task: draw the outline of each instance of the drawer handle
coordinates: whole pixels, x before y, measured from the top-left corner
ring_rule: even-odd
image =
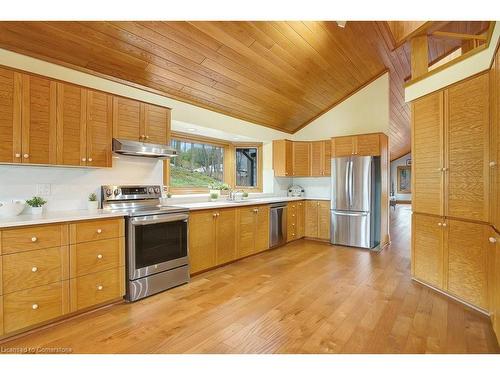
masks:
[[[38,240],[36,236],[32,237],[31,240],[32,242],[36,242]]]
[[[88,161],[91,162],[94,160],[92,158],[88,158]]]
[[[498,240],[494,237],[489,237],[489,242],[492,243],[496,243],[497,241]]]
[[[103,255],[102,254],[98,254],[97,257],[97,259],[102,259],[103,257]]]
[[[97,233],[100,234],[102,233],[102,230],[101,229],[97,229]]]
[[[448,225],[446,223],[442,223],[442,226],[445,227]]]
[[[442,226],[443,224],[440,222],[437,223],[438,226]]]
[[[22,156],[26,159],[29,158],[29,154],[25,154]]]
[[[35,304],[32,305],[32,309],[35,310],[37,310],[39,307],[39,305],[35,303]]]
[[[37,273],[38,269],[36,266],[33,266],[31,270],[31,271],[35,273],[36,271]]]
[[[86,161],[86,158],[83,158],[81,159],[83,163],[84,162]]]
[[[97,286],[97,290],[101,291],[102,289],[103,291],[103,287],[104,286],[101,285]]]
[[[21,154],[20,153],[16,153],[15,156],[16,158],[20,158],[21,156]]]

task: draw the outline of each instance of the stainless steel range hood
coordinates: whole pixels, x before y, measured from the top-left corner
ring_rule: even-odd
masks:
[[[169,158],[177,156],[177,151],[173,148],[167,145],[159,144],[146,143],[135,141],[126,140],[118,139],[113,138],[113,152],[119,154],[133,156],[156,158],[162,159]]]

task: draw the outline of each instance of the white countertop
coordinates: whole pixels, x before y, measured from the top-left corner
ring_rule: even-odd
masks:
[[[242,206],[255,205],[272,204],[270,203],[284,202],[306,200],[322,200],[329,201],[329,198],[303,197],[265,197],[261,198],[249,198],[244,200],[232,201],[225,200],[223,199],[211,202],[182,203],[176,204],[172,206],[178,207],[187,208],[191,211],[194,210],[199,210],[219,208],[226,208]]]
[[[69,210],[67,211],[52,211],[46,212],[41,215],[24,214],[12,217],[4,217],[0,218],[0,228],[5,228],[21,226],[45,224],[61,222],[86,220],[110,218],[113,217],[124,217],[123,213],[112,213],[107,211],[99,210],[93,212],[86,210]]]

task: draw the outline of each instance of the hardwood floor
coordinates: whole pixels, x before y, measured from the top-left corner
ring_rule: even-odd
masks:
[[[194,277],[189,284],[132,304],[119,304],[1,344],[2,352],[8,347],[66,347],[77,353],[500,353],[489,319],[485,316],[412,281],[410,277],[410,207],[399,204],[391,214],[392,245],[380,253],[333,247],[325,243],[301,240]]]

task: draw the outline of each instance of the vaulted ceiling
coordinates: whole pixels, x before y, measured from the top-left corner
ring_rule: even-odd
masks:
[[[390,132],[391,160],[410,151],[410,118],[409,107],[404,101],[404,81],[410,77],[410,58],[408,44],[403,44],[394,50],[396,43],[386,22],[347,22],[346,28],[339,28],[335,22],[320,21],[302,22],[155,22],[128,22],[0,22],[0,47],[131,84],[183,101],[255,123],[291,133],[295,132],[348,97],[386,71],[390,73]],[[446,55],[460,46],[456,40],[430,38],[429,53],[431,61]],[[455,22],[446,26],[452,29],[476,33],[487,28],[487,22]]]

